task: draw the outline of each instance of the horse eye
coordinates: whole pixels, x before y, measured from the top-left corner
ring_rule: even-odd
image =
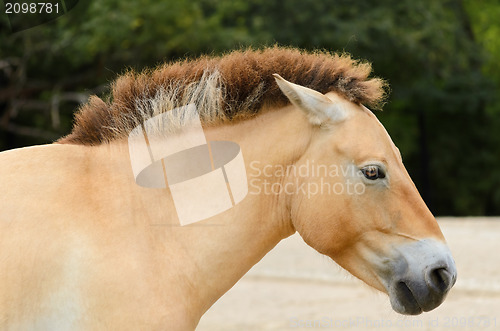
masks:
[[[371,180],[375,180],[381,178],[385,178],[385,174],[381,168],[377,166],[373,165],[368,165],[370,166],[363,167],[361,170],[363,174],[367,179]]]

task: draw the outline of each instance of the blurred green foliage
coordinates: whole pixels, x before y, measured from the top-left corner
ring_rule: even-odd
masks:
[[[139,69],[166,61],[206,54],[218,54],[232,49],[250,46],[259,47],[276,43],[308,49],[321,48],[348,53],[373,62],[375,73],[389,81],[392,91],[384,112],[377,113],[401,151],[407,168],[434,213],[441,215],[500,215],[500,173],[494,170],[500,162],[500,104],[497,93],[500,86],[500,25],[500,3],[495,0],[449,0],[437,1],[387,0],[382,2],[337,0],[331,1],[305,0],[270,1],[266,0],[141,0],[134,1],[101,0],[80,2],[72,11],[55,21],[10,35],[6,18],[1,16],[0,60],[0,150],[48,142],[70,131],[73,111],[92,93],[106,94],[106,84],[128,67]]]

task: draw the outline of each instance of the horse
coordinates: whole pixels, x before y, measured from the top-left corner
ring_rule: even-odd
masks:
[[[370,286],[388,295],[393,310],[401,314],[414,315],[432,310],[441,304],[456,281],[456,266],[435,218],[424,203],[403,164],[401,154],[373,112],[367,108],[380,109],[385,99],[386,82],[371,76],[371,64],[326,51],[309,52],[276,46],[258,50],[241,50],[223,55],[173,62],[140,72],[126,72],[112,83],[110,95],[104,99],[94,96],[78,110],[72,132],[54,143],[5,151],[0,154],[0,327],[6,330],[194,330],[203,314],[254,265],[281,240],[297,231],[306,243]],[[131,131],[149,119],[186,104],[195,104],[207,142],[232,141],[241,147],[249,189],[244,199],[227,210],[194,223],[181,226],[169,188],[144,188],[135,182],[131,166],[128,137]],[[177,123],[161,123],[157,133],[182,123],[182,112]]]

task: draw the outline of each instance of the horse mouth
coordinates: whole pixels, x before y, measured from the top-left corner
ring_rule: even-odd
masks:
[[[417,315],[423,312],[423,310],[418,303],[415,296],[405,282],[401,281],[395,284],[394,289],[394,299],[391,295],[391,304],[394,310],[399,313],[407,315]]]

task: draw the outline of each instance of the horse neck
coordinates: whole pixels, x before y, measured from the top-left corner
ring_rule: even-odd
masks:
[[[148,237],[155,241],[152,247],[157,247],[160,263],[164,263],[164,283],[169,284],[168,279],[185,279],[181,285],[182,293],[190,310],[198,314],[193,318],[198,318],[220,297],[228,290],[256,263],[281,240],[295,232],[290,217],[287,198],[280,195],[253,194],[251,189],[244,200],[231,209],[221,214],[188,226],[179,226],[174,212],[175,208],[168,190],[146,189],[139,188],[132,180],[130,165],[124,166],[129,157],[126,142],[120,142],[100,147],[94,158],[94,164],[102,170],[99,162],[116,162],[110,169],[121,169],[126,180],[121,180],[122,189],[113,188],[122,196],[127,193],[133,196],[129,205],[130,213],[144,219],[142,230],[150,233]],[[310,139],[307,122],[302,114],[291,106],[278,110],[266,112],[252,119],[238,122],[228,125],[210,127],[205,129],[206,140],[229,140],[240,144],[246,166],[248,181],[252,179],[251,167],[280,164],[285,165],[293,163],[304,151]],[[278,178],[265,178],[269,182],[282,180]]]

